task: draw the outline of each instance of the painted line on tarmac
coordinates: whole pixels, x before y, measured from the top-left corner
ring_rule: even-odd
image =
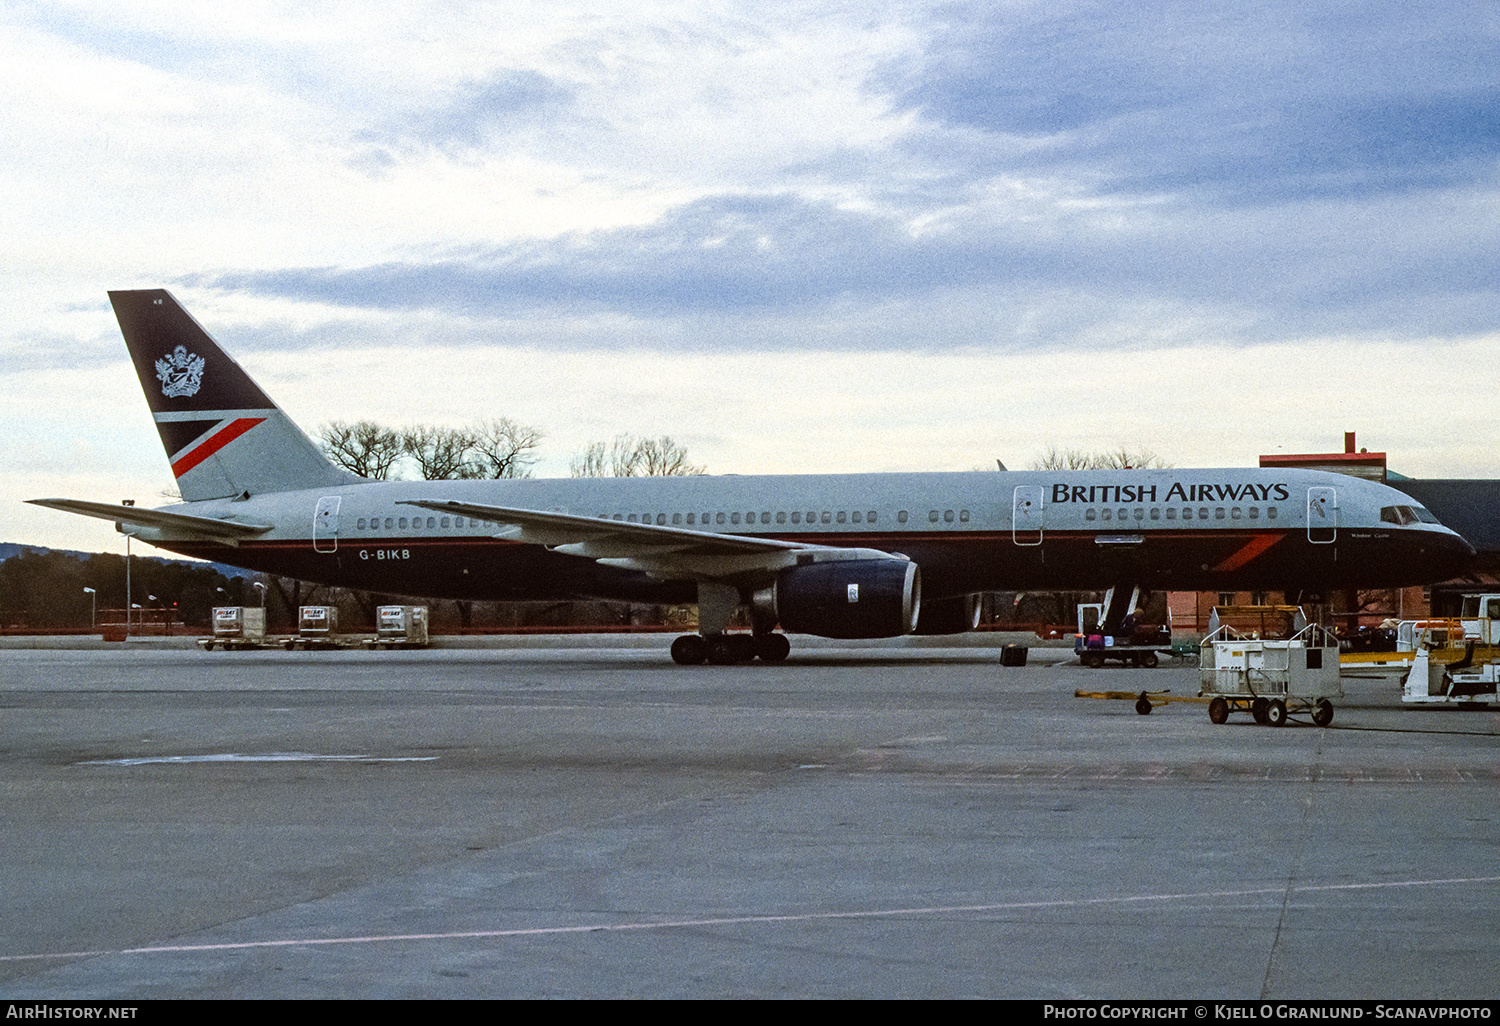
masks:
[[[200,944],[157,945],[109,950],[64,952],[23,955],[0,955],[0,962],[91,958],[116,955],[161,954],[426,941],[509,938],[765,924],[785,924],[920,916],[965,914],[1137,904],[1342,891],[1377,890],[1500,883],[1500,876],[1294,886],[1279,885],[1256,888],[1110,897],[942,906],[923,906],[867,910],[731,916],[491,930],[288,939]]]

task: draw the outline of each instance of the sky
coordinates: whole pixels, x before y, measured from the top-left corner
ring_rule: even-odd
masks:
[[[1151,449],[1176,467],[1254,466],[1259,454],[1340,451],[1346,430],[1409,477],[1500,477],[1500,404],[1493,402],[1500,329],[1500,5],[1487,2],[1131,2],[501,3],[49,3],[9,0],[0,10],[0,432],[0,540],[116,552],[123,544],[111,525],[23,504],[40,496],[163,504],[173,482],[107,300],[106,289],[167,287],[310,435],[332,419],[457,425],[503,415],[544,431],[537,474],[558,477],[592,440],[670,434],[713,473],[1022,469],[1049,449]]]

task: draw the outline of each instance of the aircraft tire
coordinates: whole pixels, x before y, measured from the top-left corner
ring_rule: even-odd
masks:
[[[733,655],[732,662],[742,663],[753,661],[757,654],[756,638],[750,634],[735,634],[728,636],[731,651]]]
[[[1319,699],[1314,708],[1312,719],[1315,725],[1322,727],[1326,727],[1332,722],[1334,713],[1332,704],[1326,699]]]
[[[1217,725],[1222,725],[1227,721],[1229,710],[1228,702],[1221,697],[1215,697],[1209,704],[1208,710],[1210,721]]]
[[[671,646],[671,654],[673,661],[679,665],[698,665],[704,662],[708,654],[708,649],[705,641],[700,635],[683,635],[674,640]]]
[[[730,640],[732,636],[720,634],[707,639],[706,646],[706,658],[709,663],[715,665],[729,665],[739,661],[734,643]]]
[[[767,633],[754,637],[756,656],[764,662],[781,662],[787,658],[791,648],[790,643],[784,634]]]
[[[1266,711],[1266,723],[1271,726],[1279,727],[1284,726],[1287,720],[1287,710],[1283,701],[1278,699],[1271,701]]]

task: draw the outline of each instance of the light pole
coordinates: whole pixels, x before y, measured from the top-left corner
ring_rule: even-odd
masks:
[[[91,587],[85,587],[81,590],[91,596],[91,629],[97,626],[96,607],[96,590]]]
[[[130,609],[139,607],[132,604],[130,542],[132,535],[129,531],[125,532],[127,545],[126,574],[126,628],[125,633],[128,639],[130,634],[131,618]],[[124,499],[120,501],[123,506],[132,507],[136,504],[134,499]]]

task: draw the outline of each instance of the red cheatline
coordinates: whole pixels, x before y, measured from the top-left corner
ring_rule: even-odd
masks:
[[[180,477],[214,454],[232,441],[263,421],[266,418],[241,418],[233,421],[207,438],[198,446],[172,464],[174,475]]]
[[[1214,572],[1227,572],[1239,569],[1260,555],[1285,536],[1281,534],[1258,534],[1251,537],[1245,545],[1213,568]]]

